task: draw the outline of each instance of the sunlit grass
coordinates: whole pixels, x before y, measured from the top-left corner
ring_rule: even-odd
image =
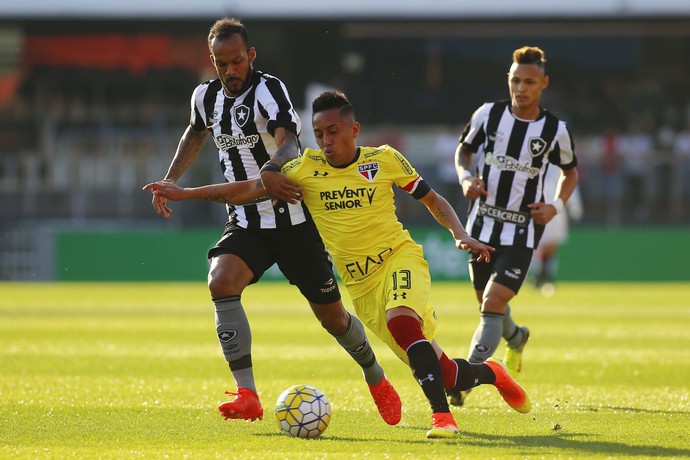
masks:
[[[515,318],[532,330],[521,380],[533,398],[533,412],[525,416],[509,410],[493,387],[476,388],[463,409],[453,409],[462,432],[458,439],[429,441],[423,436],[431,421],[428,405],[409,371],[379,340],[371,338],[378,356],[404,401],[402,424],[391,428],[380,419],[357,367],[318,324],[297,291],[283,283],[252,285],[242,297],[254,330],[253,362],[266,417],[260,422],[223,421],[215,409],[225,390],[234,387],[214,334],[213,307],[203,283],[77,284],[0,284],[0,458],[435,458],[681,458],[690,456],[690,357],[690,284],[629,284],[563,283],[549,300],[526,286],[512,305]],[[333,407],[333,420],[322,438],[314,440],[293,439],[279,433],[272,416],[272,406],[282,390],[295,383],[309,383],[325,391]],[[450,356],[464,356],[478,319],[469,282],[434,284],[431,297],[440,317],[438,340]]]

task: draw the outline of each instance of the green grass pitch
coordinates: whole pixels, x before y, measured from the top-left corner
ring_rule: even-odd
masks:
[[[452,408],[462,433],[453,440],[426,440],[425,433],[431,423],[428,405],[409,371],[377,338],[371,338],[378,356],[403,400],[403,421],[395,428],[380,420],[358,368],[318,324],[296,289],[284,283],[261,284],[248,288],[243,297],[253,329],[253,358],[259,391],[266,412],[263,422],[223,421],[215,407],[225,399],[224,390],[235,388],[214,334],[213,308],[204,283],[0,284],[0,458],[104,458],[373,459],[532,458],[690,458],[690,285],[686,283],[561,283],[553,297],[546,299],[528,285],[511,304],[515,318],[532,329],[520,380],[533,399],[533,412],[523,415],[510,410],[491,385],[474,390],[463,409]],[[306,441],[280,434],[273,418],[273,404],[282,390],[296,383],[307,383],[324,390],[332,405],[332,423],[321,438]],[[450,356],[464,356],[478,317],[469,282],[434,284],[431,297],[440,317],[438,340]]]

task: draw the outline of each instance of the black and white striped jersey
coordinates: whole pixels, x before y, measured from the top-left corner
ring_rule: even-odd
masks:
[[[218,149],[220,166],[226,180],[230,182],[260,178],[260,167],[275,154],[277,148],[273,135],[276,128],[282,127],[298,135],[300,131],[300,119],[292,104],[286,87],[278,78],[254,69],[250,84],[244,93],[234,99],[226,95],[219,79],[209,80],[196,87],[191,98],[191,127],[198,131],[209,130]],[[271,199],[254,204],[227,207],[230,220],[240,227],[249,229],[278,228],[299,224],[308,219],[301,203],[295,204],[280,202],[274,207]]]
[[[470,203],[467,228],[473,238],[494,246],[512,246],[536,248],[545,226],[537,224],[531,219],[528,204],[536,202],[544,202],[544,174],[550,164],[565,169],[570,169],[577,165],[573,142],[565,123],[552,114],[543,109],[536,120],[521,120],[512,114],[509,100],[492,103],[486,103],[476,110],[460,138],[461,142],[478,155],[475,173],[485,182],[488,194]]]

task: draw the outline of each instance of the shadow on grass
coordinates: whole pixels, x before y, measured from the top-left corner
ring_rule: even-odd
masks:
[[[504,436],[465,432],[461,430],[460,434],[455,438],[440,439],[432,441],[447,444],[452,444],[485,448],[489,447],[513,450],[518,449],[522,455],[562,455],[564,451],[569,450],[580,455],[612,455],[610,456],[660,458],[664,457],[679,458],[690,458],[690,449],[665,447],[656,445],[634,445],[621,443],[603,442],[591,440],[591,435],[586,433],[562,433],[539,436]],[[390,442],[390,438],[361,438],[337,436],[327,436],[323,438],[313,438],[308,441],[329,441],[354,443]],[[407,444],[427,444],[431,441],[425,437],[427,427],[419,426],[400,426],[399,429],[417,432],[420,439],[400,439],[395,442]],[[263,437],[281,437],[286,436],[279,433],[257,435]]]
[[[678,415],[688,415],[688,411],[676,410],[656,410],[640,408],[613,406],[579,406],[575,409],[582,411],[599,412],[630,413],[643,413],[659,415],[665,415],[669,414]]]
[[[549,453],[549,449],[553,449],[554,453],[564,450],[569,450],[582,454],[599,454],[618,455],[628,457],[663,457],[686,458],[690,457],[690,449],[665,447],[656,445],[634,445],[621,443],[603,442],[592,440],[590,435],[586,433],[562,433],[546,436],[501,436],[472,433],[460,433],[466,442],[471,438],[475,440],[468,444],[480,446],[490,444],[500,447],[521,448],[525,449],[522,453],[527,454],[532,453],[545,455]]]
[[[425,437],[426,432],[429,428],[424,426],[398,425],[396,429],[413,432],[412,436],[418,437],[420,439],[402,439],[398,438],[394,440],[395,443],[406,444],[419,444],[428,445],[430,441],[437,442],[441,442],[449,444],[460,444],[467,445],[467,439],[462,436],[462,432],[457,438],[450,438],[431,440]],[[384,443],[392,443],[391,437],[375,437],[367,436],[366,438],[331,435],[327,433],[323,437],[309,438],[305,438],[304,441],[314,442],[318,441],[323,442],[336,442],[357,443],[370,445],[377,442]],[[253,436],[259,437],[272,438],[276,437],[284,439],[287,435],[277,432],[275,433],[258,433]]]

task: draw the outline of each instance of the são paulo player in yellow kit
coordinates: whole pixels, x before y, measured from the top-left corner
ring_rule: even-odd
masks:
[[[494,384],[507,403],[518,412],[527,413],[531,406],[528,395],[510,376],[499,361],[490,360],[479,364],[470,364],[465,359],[449,359],[434,338],[436,326],[436,313],[428,303],[431,280],[428,266],[420,247],[396,217],[393,184],[424,204],[437,221],[451,232],[458,248],[478,253],[478,261],[489,260],[493,249],[469,237],[451,206],[426,183],[402,154],[389,146],[358,147],[356,143],[360,128],[351,105],[344,94],[331,90],[318,96],[313,103],[313,129],[320,150],[306,149],[303,156],[288,162],[281,168],[284,175],[295,183],[294,194],[306,204],[348,290],[359,318],[405,362],[410,366],[432,409],[432,428],[427,433],[428,438],[451,437],[458,433],[457,425],[449,409],[444,389],[464,390],[483,384]],[[259,180],[183,188],[164,182],[148,184],[145,188],[172,200],[199,199],[237,204],[268,197]]]

